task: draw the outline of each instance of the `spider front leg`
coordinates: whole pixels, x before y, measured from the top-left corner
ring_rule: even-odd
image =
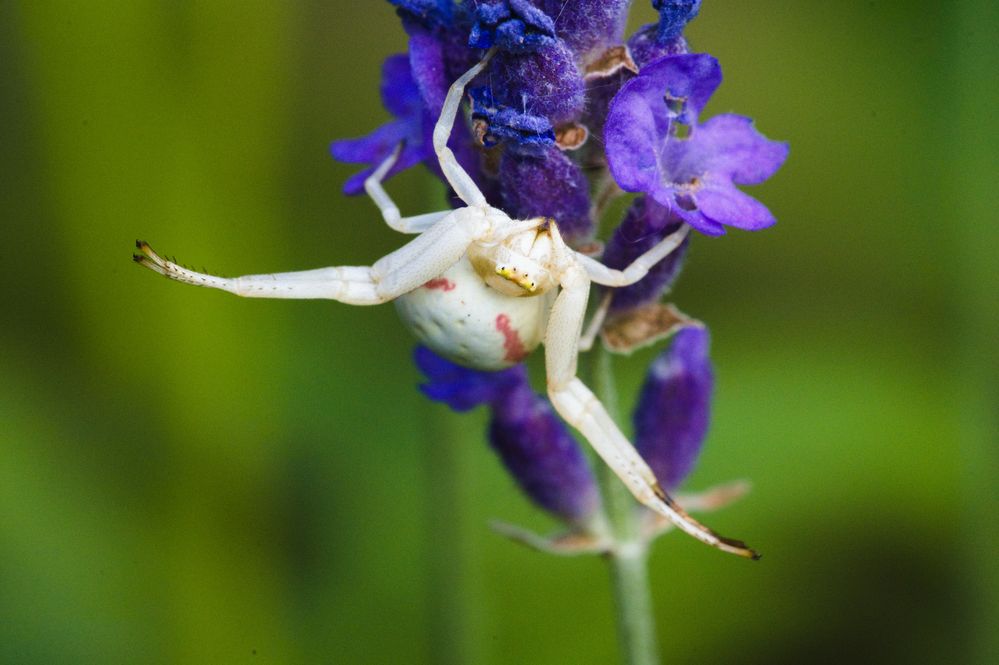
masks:
[[[482,72],[498,48],[494,46],[484,55],[483,59],[458,78],[450,87],[442,108],[441,114],[433,132],[433,144],[443,174],[459,198],[469,206],[477,206],[484,207],[488,205],[485,197],[473,180],[461,166],[452,151],[447,145],[461,104],[465,88],[478,74]]]
[[[398,250],[387,255],[370,266],[342,266],[295,272],[253,275],[229,278],[196,272],[160,256],[145,242],[136,242],[139,252],[132,257],[138,263],[175,281],[222,290],[244,297],[288,299],[330,299],[354,305],[374,305],[389,301],[418,287],[442,273],[459,260],[472,242],[492,233],[492,222],[482,210],[475,208],[464,208],[451,212],[427,231]]]
[[[486,67],[496,49],[492,49],[486,53],[482,60],[456,80],[450,87],[433,132],[433,145],[443,174],[460,199],[470,206],[485,207],[489,204],[474,181],[462,167],[447,144],[456,120],[466,86]],[[364,182],[365,190],[380,210],[385,221],[391,228],[403,233],[421,233],[447,215],[450,211],[431,213],[403,218],[399,210],[382,185],[383,180],[398,158],[402,148],[401,143]]]
[[[652,471],[617,426],[592,391],[576,377],[578,346],[591,281],[582,266],[571,260],[565,263],[559,281],[562,289],[550,313],[545,342],[545,357],[549,398],[556,409],[568,423],[580,431],[602,459],[610,466],[639,502],[666,518],[680,529],[705,543],[725,551],[749,558],[758,558],[757,553],[741,542],[720,536],[688,515],[661,487]]]
[[[424,214],[404,218],[382,184],[386,175],[398,159],[402,148],[401,142],[387,159],[365,180],[364,187],[366,192],[380,210],[384,220],[389,227],[401,233],[414,234],[424,232],[451,213],[451,210]]]

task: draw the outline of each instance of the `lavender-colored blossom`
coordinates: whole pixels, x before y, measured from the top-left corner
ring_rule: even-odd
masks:
[[[369,167],[349,178],[343,188],[344,194],[355,195],[362,192],[365,179],[402,143],[403,147],[397,161],[388,172],[387,178],[420,162],[427,155],[424,105],[418,88],[412,76],[408,57],[402,54],[387,57],[382,70],[381,94],[384,105],[396,119],[380,127],[365,137],[333,141],[330,148],[333,157],[340,162],[368,164]]]
[[[381,94],[384,105],[396,118],[365,137],[334,141],[330,147],[332,156],[340,162],[368,164],[368,168],[348,178],[343,188],[344,194],[355,195],[362,193],[365,179],[400,145],[401,150],[398,158],[386,175],[386,179],[415,165],[422,161],[433,173],[443,180],[438,160],[432,148],[432,134],[440,112],[447,86],[442,84],[447,70],[446,53],[432,47],[444,34],[438,31],[435,35],[419,30],[412,37],[409,57],[401,55],[389,56],[383,66]],[[462,126],[451,134],[448,144],[465,170],[479,179],[480,165],[469,134]],[[499,198],[490,187],[483,186],[491,201]]]
[[[481,136],[481,143],[486,147],[492,147],[502,142],[510,145],[510,149],[522,154],[542,154],[546,148],[555,145],[555,135],[551,124],[547,118],[517,111],[508,107],[498,107],[488,87],[479,87],[468,91],[472,104],[472,118],[483,123],[484,129]]]
[[[764,182],[782,165],[789,151],[786,144],[769,140],[756,131],[749,118],[731,114],[719,115],[703,124],[696,124],[699,113],[721,81],[721,71],[716,59],[703,53],[662,57],[643,68],[637,77],[624,85],[611,104],[604,130],[609,166],[618,184],[627,191],[646,193],[662,205],[673,211],[694,228],[708,235],[722,235],[725,225],[752,231],[773,225],[776,220],[766,207],[737,188],[737,184],[749,185]],[[685,139],[677,137],[673,123],[690,125],[690,136]]]
[[[710,55],[690,55],[682,31],[699,10],[701,0],[651,0],[660,20],[639,30],[621,47],[630,0],[392,0],[410,38],[408,58],[393,55],[384,67],[382,97],[394,119],[365,138],[333,143],[336,158],[370,166],[350,179],[345,191],[361,192],[364,178],[401,143],[400,157],[389,175],[421,161],[441,175],[430,139],[450,84],[482,58],[484,48],[496,48],[490,64],[467,89],[473,123],[470,129],[460,112],[448,145],[490,202],[514,218],[552,217],[571,244],[591,240],[593,230],[590,186],[609,173],[624,190],[639,193],[609,238],[602,259],[608,267],[622,269],[684,223],[708,235],[724,234],[725,226],[754,230],[775,223],[770,211],[736,187],[763,182],[780,167],[787,155],[787,145],[766,139],[741,115],[721,115],[700,124],[698,116],[722,79],[718,63]],[[523,365],[492,373],[467,369],[419,347],[414,358],[428,381],[420,387],[427,396],[463,412],[484,404],[490,409],[489,442],[530,500],[573,525],[582,526],[599,510],[599,494],[586,458],[547,400],[531,388]],[[666,489],[674,489],[693,468],[708,427],[712,380],[707,329],[689,325],[674,336],[671,345],[652,365],[635,412],[636,446]],[[613,291],[612,313],[620,313],[658,300],[678,275],[688,248],[689,238],[638,283]]]
[[[585,84],[571,50],[562,39],[557,39],[531,53],[517,53],[499,52],[492,62],[489,81],[494,97],[499,105],[521,110],[532,115],[545,116],[555,126],[577,119],[582,113],[585,103]]]
[[[517,219],[529,219],[537,217],[548,217],[556,220],[560,232],[570,244],[588,237],[594,228],[590,215],[590,200],[588,183],[579,166],[552,144],[538,154],[523,154],[509,150],[503,156],[500,167],[500,178],[503,208]]]
[[[555,35],[564,40],[576,55],[577,61],[584,65],[600,55],[607,47],[621,44],[631,0],[532,0],[554,21]]]
[[[583,120],[593,136],[603,144],[603,136],[604,124],[611,101],[623,85],[635,76],[631,69],[623,67],[609,75],[587,78],[587,103]],[[640,69],[649,63],[664,56],[684,54],[688,52],[688,45],[682,34],[678,34],[672,39],[664,41],[659,40],[660,23],[644,25],[627,40],[627,53],[635,67]],[[601,164],[607,162],[602,153],[595,160]]]
[[[455,7],[453,0],[389,0],[390,4],[397,8],[397,12],[405,23],[414,23],[433,28],[450,24]]]
[[[476,48],[486,49],[495,45],[502,51],[514,53],[528,53],[555,44],[555,25],[550,16],[527,0],[480,0],[476,5],[474,12],[475,21],[469,37],[469,45]]]
[[[606,247],[602,261],[611,268],[623,269],[669,234],[678,230],[683,222],[681,218],[645,195],[635,199],[629,208],[622,223],[615,229]],[[689,235],[677,249],[650,269],[648,274],[635,284],[612,290],[611,311],[616,312],[631,309],[657,301],[673,282],[681,270],[690,240]]]
[[[702,447],[710,423],[710,406],[713,387],[713,369],[708,355],[710,341],[707,329],[699,326],[691,326],[682,329],[674,335],[671,346],[656,359],[651,366],[633,417],[636,435],[636,448],[649,464],[657,478],[667,491],[675,489],[692,471]]]
[[[653,6],[660,14],[657,38],[660,43],[664,44],[673,40],[681,35],[688,22],[694,19],[700,10],[701,0],[653,0]]]
[[[641,69],[653,61],[668,55],[679,55],[688,53],[689,49],[687,42],[683,35],[679,33],[674,39],[663,41],[659,41],[659,24],[648,24],[636,31],[629,39],[627,43],[632,58],[636,65]]]
[[[439,115],[446,93],[452,82],[481,59],[481,51],[467,47],[467,38],[471,23],[468,14],[463,5],[455,5],[449,0],[438,1],[449,6],[448,12],[438,12],[430,16],[445,16],[438,20],[418,20],[403,12],[404,25],[410,38],[409,50],[412,72],[428,110],[435,118]]]
[[[417,347],[414,360],[428,380],[420,389],[433,400],[443,402],[458,411],[466,411],[480,404],[489,405],[491,412],[489,435],[491,444],[514,479],[529,498],[543,509],[571,523],[581,524],[594,514],[599,505],[599,495],[593,474],[580,448],[544,398],[536,394],[530,386],[524,366],[520,365],[497,372],[486,372],[465,368],[440,357],[424,347]]]

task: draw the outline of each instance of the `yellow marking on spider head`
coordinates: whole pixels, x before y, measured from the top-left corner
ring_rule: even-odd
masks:
[[[496,266],[496,274],[516,284],[530,293],[534,293],[537,288],[537,282],[526,274],[522,274],[515,268],[508,266]]]

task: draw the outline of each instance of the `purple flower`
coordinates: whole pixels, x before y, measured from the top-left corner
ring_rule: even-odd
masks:
[[[494,57],[489,75],[489,83],[498,105],[514,108],[533,115],[544,116],[555,126],[577,119],[582,113],[585,103],[585,84],[571,50],[562,39],[555,39],[534,51],[525,53],[500,52]]]
[[[631,0],[534,0],[534,4],[538,5],[554,22],[556,36],[564,40],[576,55],[576,59],[582,64],[586,64],[608,47],[621,43]]]
[[[528,497],[543,509],[571,523],[582,524],[598,509],[599,495],[593,475],[581,450],[545,399],[535,393],[529,384],[525,367],[521,365],[497,372],[483,372],[462,367],[440,357],[428,349],[419,346],[415,353],[415,361],[429,381],[420,388],[431,399],[445,403],[455,410],[466,411],[480,404],[487,404],[491,410],[489,436],[491,444],[514,479]]]
[[[469,46],[485,49],[496,45],[500,50],[515,53],[528,53],[553,44],[555,40],[555,26],[548,14],[536,7],[528,0],[480,0],[476,5],[474,14],[475,20],[469,39]]]
[[[721,81],[721,71],[716,59],[703,53],[662,57],[642,68],[638,76],[624,85],[611,104],[604,130],[609,166],[616,181],[625,191],[644,192],[696,229],[708,235],[722,235],[725,225],[752,231],[773,225],[776,220],[765,206],[738,189],[737,184],[749,185],[762,183],[782,165],[789,151],[786,144],[769,140],[756,131],[749,118],[730,114],[717,116],[701,125],[697,121],[700,112]],[[690,125],[690,136],[684,139],[676,136],[675,123]]]
[[[661,43],[658,38],[659,32],[659,24],[647,24],[637,31],[628,39],[628,48],[635,63],[640,69],[655,60],[668,55],[681,55],[689,52],[688,44],[682,34],[678,35],[673,39]]]
[[[435,119],[439,114],[447,91],[453,81],[479,61],[482,53],[467,46],[467,36],[471,25],[468,13],[463,6],[456,6],[449,0],[426,0],[415,4],[440,5],[444,7],[430,11],[428,18],[419,19],[413,10],[399,10],[406,30],[410,37],[409,53],[412,72],[428,110]],[[399,5],[413,3],[409,0]]]
[[[433,28],[450,24],[454,8],[453,0],[389,0],[390,4],[397,8],[397,12],[406,24],[414,23]]]
[[[510,150],[503,155],[500,167],[500,176],[503,208],[517,219],[529,219],[539,217],[549,217],[555,219],[563,236],[571,243],[587,238],[593,231],[593,225],[590,215],[590,200],[588,183],[579,166],[552,144],[541,150],[539,154],[523,154]]]
[[[623,269],[666,236],[679,229],[684,220],[646,196],[640,196],[634,201],[628,210],[623,221],[614,231],[606,247],[602,261],[611,268]],[[626,287],[614,289],[611,310],[617,312],[635,308],[658,300],[679,274],[689,246],[689,234],[677,249],[650,269],[648,274],[638,282]]]
[[[408,56],[398,54],[386,59],[382,71],[381,94],[384,106],[397,118],[380,127],[365,137],[333,141],[330,147],[333,158],[342,162],[368,164],[367,168],[349,178],[343,186],[344,194],[355,195],[363,192],[364,181],[395,149],[400,143],[404,143],[401,154],[386,176],[390,177],[418,163],[426,157],[428,150],[425,141],[425,125],[426,119],[422,97],[412,74]]]
[[[636,448],[649,464],[659,481],[668,492],[675,489],[692,471],[703,444],[709,426],[711,397],[713,386],[713,371],[709,356],[709,334],[705,327],[693,326],[682,329],[674,336],[670,347],[653,362],[641,392],[640,399],[633,416],[636,435]]]
[[[511,149],[524,154],[542,154],[546,148],[555,144],[555,135],[551,124],[547,118],[517,111],[511,108],[497,106],[490,89],[486,87],[479,87],[468,91],[472,102],[472,118],[485,124],[480,143],[486,147],[492,147],[502,142],[510,144]]]
[[[681,35],[687,23],[696,17],[700,8],[701,0],[653,0],[652,5],[660,14],[657,38],[661,44],[666,44]]]

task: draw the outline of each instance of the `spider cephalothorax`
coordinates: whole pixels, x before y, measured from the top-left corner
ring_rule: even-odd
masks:
[[[653,472],[616,425],[593,393],[576,377],[577,356],[591,282],[615,288],[635,283],[685,240],[689,227],[682,226],[622,270],[614,270],[570,248],[561,237],[556,222],[545,218],[517,221],[490,205],[471,177],[462,168],[447,145],[466,85],[483,70],[493,52],[452,84],[433,134],[433,144],[444,176],[466,207],[404,219],[380,183],[397,156],[389,157],[367,180],[364,187],[379,208],[387,224],[401,232],[419,234],[415,239],[369,266],[342,266],[297,272],[225,278],[195,272],[158,256],[147,244],[139,242],[135,261],[173,280],[220,289],[248,297],[333,299],[350,304],[370,305],[394,301],[405,324],[432,349],[460,363],[481,369],[497,370],[519,362],[540,344],[544,342],[548,395],[559,415],[580,431],[640,502],[672,521],[680,529],[710,545],[743,556],[756,558],[755,552],[738,541],[723,538],[690,517],[663,491]]]
[[[518,233],[495,245],[472,244],[468,250],[468,255],[476,271],[487,285],[505,295],[519,297],[541,295],[556,287],[558,282],[554,277],[555,242],[552,237],[559,234],[554,220],[540,218],[535,220],[538,224],[537,228]]]

